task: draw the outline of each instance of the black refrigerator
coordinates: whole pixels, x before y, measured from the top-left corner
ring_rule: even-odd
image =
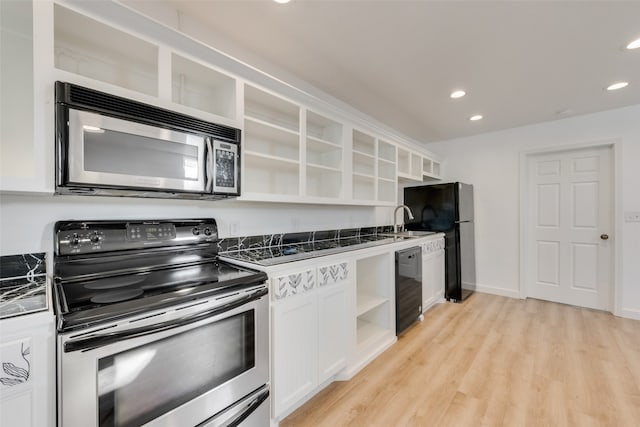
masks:
[[[445,298],[450,301],[459,302],[465,299],[475,290],[476,284],[474,229],[473,198],[473,185],[456,182],[452,183],[410,187],[404,189],[404,203],[412,211],[414,219],[410,221],[405,211],[405,225],[407,230],[420,230],[441,232],[445,233]]]

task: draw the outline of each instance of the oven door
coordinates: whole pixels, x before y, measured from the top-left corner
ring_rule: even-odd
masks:
[[[242,292],[179,306],[170,310],[154,312],[113,325],[108,325],[81,333],[60,334],[58,351],[59,425],[67,427],[116,427],[148,425],[153,426],[195,426],[223,413],[268,384],[268,299],[265,286]],[[259,408],[248,405],[247,411],[254,411]],[[242,413],[234,418],[251,415]],[[263,422],[268,425],[268,416]]]
[[[67,185],[88,185],[113,188],[168,190],[204,193],[206,188],[205,167],[205,137],[179,132],[88,112],[69,108],[68,113],[67,170]]]

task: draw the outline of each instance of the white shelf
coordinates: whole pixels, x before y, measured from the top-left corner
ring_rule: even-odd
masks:
[[[389,160],[382,158],[377,159],[381,162],[393,165],[395,166],[396,162],[393,160]]]
[[[372,310],[388,301],[388,299],[375,294],[361,292],[357,294],[357,315],[358,317]]]
[[[250,122],[261,125],[265,127],[271,128],[280,132],[287,133],[291,135],[299,136],[299,131],[292,129],[289,127],[283,126],[275,123],[253,115],[249,113],[245,113],[244,119],[248,123]]]
[[[359,153],[354,152],[352,160],[352,169],[355,174],[360,174],[364,175],[375,176],[375,168],[376,170],[375,158],[370,156]]]
[[[301,193],[299,192],[300,168],[298,162],[287,159],[255,153],[245,151],[244,162],[243,180],[242,184],[243,188],[243,193],[261,193],[267,195],[282,195],[297,196]]]
[[[382,339],[389,334],[389,330],[382,327],[374,323],[361,319],[357,319],[357,344],[358,350],[363,350],[361,349],[368,347],[372,343],[376,342]]]
[[[354,129],[352,132],[352,148],[354,152],[357,152],[371,156],[375,156],[376,147],[375,142],[375,138],[372,136],[358,130]]]
[[[124,32],[75,12],[60,5],[54,3],[54,64],[56,68],[106,83],[149,95],[158,96],[158,47]]]
[[[341,198],[343,193],[342,192],[343,187],[342,182],[342,171],[338,170],[321,167],[309,167],[307,171],[306,180],[306,192],[305,196],[325,198]]]
[[[372,183],[375,180],[375,176],[368,174],[353,172],[352,174],[355,179],[366,180],[371,180]]]
[[[249,157],[253,157],[257,158],[262,159],[266,162],[288,163],[289,164],[299,166],[299,161],[283,157],[271,155],[253,151],[245,150],[244,154]]]
[[[381,160],[393,163],[395,164],[396,160],[396,148],[393,144],[386,142],[382,140],[378,140],[378,158]]]
[[[396,169],[395,164],[391,163],[387,163],[379,160],[378,169],[378,177],[382,179],[393,180],[394,182],[397,173]]]
[[[316,149],[319,151],[324,150],[322,151],[342,150],[343,146],[334,142],[325,140],[311,136],[312,135],[307,135],[307,144],[311,143],[317,147]]]
[[[354,149],[353,151],[352,149],[353,154],[357,156],[361,156],[366,158],[374,160],[375,159],[375,155],[360,151]]]
[[[244,139],[244,144],[245,152],[253,152],[298,161],[300,157],[300,143],[299,134],[283,128],[272,126],[261,121],[257,121],[247,118],[245,119]]]
[[[250,85],[245,85],[245,108],[244,112],[245,118],[248,117],[267,123],[274,126],[286,129],[296,132],[300,132],[300,108],[295,104],[277,96],[266,92]]]
[[[341,170],[343,161],[342,147],[332,143],[320,142],[317,140],[307,137],[307,163],[309,164],[320,165]]]
[[[343,135],[342,132],[342,124],[338,122],[320,115],[307,109],[307,118],[306,123],[307,137],[312,138],[317,141],[324,142],[339,146],[342,146]]]
[[[224,117],[235,120],[236,116],[236,80],[231,77],[177,54],[172,53],[172,102]]]
[[[382,178],[378,178],[379,181],[391,183],[395,184],[395,179]]]
[[[312,169],[328,171],[336,172],[340,173],[343,171],[339,168],[338,168],[322,165],[315,164],[307,162],[307,165],[308,169]]]

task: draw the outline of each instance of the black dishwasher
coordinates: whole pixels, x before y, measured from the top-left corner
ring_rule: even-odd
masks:
[[[396,305],[396,335],[399,335],[418,319],[422,314],[422,276],[421,247],[413,247],[404,250],[396,251],[395,255]]]

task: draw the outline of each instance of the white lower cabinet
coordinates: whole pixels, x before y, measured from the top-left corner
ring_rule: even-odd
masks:
[[[423,312],[435,303],[439,301],[444,297],[445,277],[445,260],[444,239],[438,239],[426,243],[422,245],[422,288]]]
[[[272,308],[273,312],[273,355],[272,386],[274,397],[273,403],[275,417],[281,414],[310,392],[317,386],[318,347],[317,318],[317,297],[314,292],[302,295],[298,295],[276,303]]]
[[[350,331],[350,320],[353,316],[349,308],[352,303],[349,292],[350,288],[348,262],[341,263],[293,272],[273,277],[271,281],[276,290],[273,294],[275,300],[272,306],[272,377],[273,407],[272,418],[280,419],[317,391],[333,376],[346,366],[349,352]]]
[[[348,285],[344,282],[319,289],[317,297],[318,305],[318,381],[320,385],[346,366],[349,346],[348,340],[349,336],[348,332],[350,323],[349,318],[349,309],[348,304],[350,300],[348,292]]]
[[[55,364],[54,320],[52,313],[44,312],[0,320],[0,367],[0,426],[23,427],[46,427],[55,425]]]

